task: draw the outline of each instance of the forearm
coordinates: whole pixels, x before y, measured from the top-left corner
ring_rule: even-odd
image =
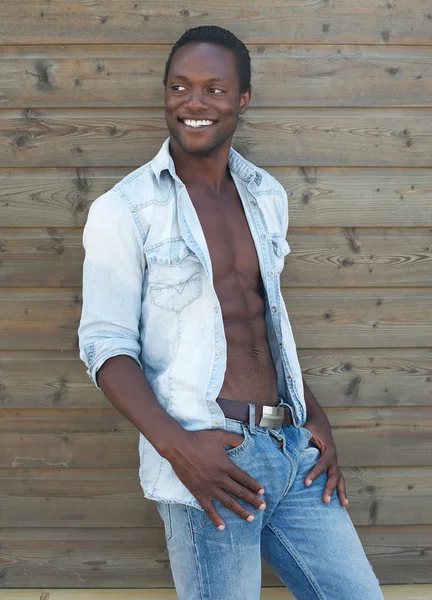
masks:
[[[328,419],[324,411],[318,402],[310,389],[303,378],[304,393],[304,397],[306,405],[307,416],[307,420],[316,419],[324,419],[329,424]]]
[[[117,355],[107,360],[98,371],[97,376],[98,384],[107,398],[119,412],[133,424],[157,450],[161,455],[167,458],[174,445],[181,442],[186,433],[185,429],[180,426],[176,420],[172,418],[158,402],[147,379],[134,359],[125,355]]]

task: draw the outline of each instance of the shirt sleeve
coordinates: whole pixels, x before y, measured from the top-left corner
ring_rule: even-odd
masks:
[[[114,191],[110,190],[95,200],[90,209],[83,235],[83,244],[85,252],[83,267],[83,304],[78,333],[80,357],[87,366],[87,373],[98,389],[97,372],[106,360],[116,355],[129,355],[143,368],[140,357],[139,327],[141,318],[143,281],[146,267],[142,236],[137,215],[133,213],[127,202]]]

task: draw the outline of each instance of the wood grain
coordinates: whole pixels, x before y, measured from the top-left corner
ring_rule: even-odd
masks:
[[[350,501],[349,512],[381,583],[417,585],[384,589],[386,600],[432,598],[431,576],[432,494],[431,430],[432,426],[432,151],[432,8],[429,0],[378,3],[345,1],[304,3],[279,0],[216,3],[206,0],[168,3],[152,0],[95,2],[87,0],[0,0],[0,456],[0,600],[92,600],[124,597],[173,600],[175,596],[162,524],[154,502],[145,499],[139,481],[138,432],[91,383],[79,358],[77,333],[81,309],[82,229],[92,202],[135,168],[152,159],[168,135],[163,112],[163,75],[171,44],[189,27],[210,23],[229,28],[247,43],[252,61],[252,103],[234,138],[234,147],[250,161],[269,170],[285,187],[289,201],[291,250],[282,275],[283,295],[292,323],[304,378],[329,416]],[[264,562],[262,600],[291,597]]]
[[[0,468],[45,468],[49,467],[68,468],[138,468],[138,432],[131,423],[113,409],[59,410],[13,410],[3,409],[1,413]],[[432,466],[432,457],[430,451],[430,440],[432,425],[432,407],[419,407],[414,411],[409,407],[326,408],[326,412],[331,424],[341,466],[347,467],[368,466]]]
[[[429,348],[432,334],[432,290],[428,288],[405,288],[400,290],[388,288],[291,288],[284,287],[282,291],[294,331],[296,342],[299,348],[404,348],[408,347]],[[77,288],[0,288],[0,350],[65,350],[78,348],[77,334],[81,310],[81,290]]]
[[[49,600],[101,600],[120,600],[167,600],[176,600],[176,594],[174,589],[133,590],[127,589],[103,590],[97,589],[93,590],[85,589],[67,590],[42,588],[42,589],[0,591],[0,599],[16,600],[48,600],[43,598],[43,594],[49,593]],[[419,585],[385,585],[380,587],[386,600],[430,600],[432,593],[432,585],[425,584]],[[267,587],[261,589],[261,600],[294,600],[294,596],[283,587]]]
[[[427,168],[366,167],[267,167],[268,171],[284,185],[289,201],[290,227],[418,227],[432,224],[432,197],[431,170]],[[130,172],[132,168],[95,168],[0,169],[0,221],[2,227],[82,227],[85,223],[90,205],[95,199],[113,186]]]
[[[299,350],[299,358],[305,380],[323,407],[388,406],[427,406],[432,404],[432,349],[394,349],[348,349]],[[57,408],[73,409],[106,408],[111,406],[101,391],[97,390],[87,375],[84,363],[79,359],[77,350],[49,351],[6,351],[0,351],[0,407],[12,409]]]
[[[432,348],[422,350],[410,348],[390,349],[350,349],[312,350],[300,349],[298,354],[304,378],[322,406],[411,406],[432,404]]]
[[[7,528],[0,531],[2,542],[2,553],[8,557],[8,565],[2,568],[2,585],[6,588],[27,588],[30,580],[33,586],[45,586],[48,579],[52,587],[75,588],[113,588],[126,578],[129,587],[138,588],[173,587],[163,530],[159,527],[133,528],[57,528]],[[429,551],[432,526],[359,526],[357,530],[370,560],[382,584],[419,583],[427,583],[432,565]],[[263,569],[263,586],[281,586],[280,582],[264,562]]]
[[[430,347],[431,333],[428,323],[432,322],[428,316],[432,306],[432,290],[428,288],[385,289],[351,288],[291,288],[283,287],[282,292],[292,324],[298,347],[311,348],[372,347]]]
[[[250,0],[247,4],[225,0],[216,4],[210,0],[189,0],[185,3],[162,3],[155,0],[137,0],[126,4],[123,0],[112,0],[108,3],[97,3],[86,0],[72,0],[66,3],[59,0],[51,0],[49,5],[42,0],[32,2],[0,0],[0,11],[2,18],[0,32],[0,44],[63,44],[90,43],[94,44],[123,43],[173,43],[188,28],[211,23],[230,29],[246,43],[295,43],[332,44],[337,43],[431,45],[429,0],[413,0],[409,3],[371,3],[365,0],[353,3],[348,0],[340,0],[335,6],[324,3],[287,3],[282,0]]]
[[[0,469],[0,496],[3,523],[9,527],[56,527],[60,524],[66,528],[83,527],[104,529],[109,522],[110,527],[133,528],[163,526],[154,501],[144,499],[136,469],[102,469],[46,468],[30,468]],[[349,502],[348,510],[355,526],[362,525],[429,525],[432,516],[429,499],[432,489],[432,467],[356,467],[343,469]]]
[[[316,109],[264,109],[257,108],[249,110],[240,120],[233,146],[247,159],[262,166],[373,166],[432,167],[432,108],[387,108],[384,112],[381,108],[355,109],[328,108]],[[110,109],[25,109],[21,111],[10,109],[0,109],[0,161],[4,167],[59,167],[132,166],[138,162],[144,164],[153,158],[168,135],[164,116],[161,109],[114,108]]]
[[[291,228],[288,238],[292,252],[287,256],[281,279],[282,285],[288,287],[358,287],[380,287],[384,286],[403,287],[423,287],[432,285],[432,221],[430,227],[404,228]],[[0,229],[1,262],[0,267],[0,287],[75,287],[81,285],[84,254],[82,243],[82,229],[64,229],[49,227],[41,228]]]
[[[249,46],[252,63],[252,107],[316,107],[431,106],[432,90],[431,66],[432,62],[432,48],[424,46],[354,45],[269,45]],[[170,45],[103,46],[86,44],[82,46],[19,46],[3,47],[0,59],[0,101],[2,107],[96,107],[162,107],[164,103],[164,87],[162,82]]]

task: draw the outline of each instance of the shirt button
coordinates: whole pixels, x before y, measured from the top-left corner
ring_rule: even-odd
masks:
[[[223,423],[219,420],[218,420],[216,421],[215,422],[216,425],[220,425]]]
[[[211,387],[212,389],[216,389],[218,387],[216,385],[212,385]]]
[[[214,307],[214,312],[216,315],[219,311],[218,307]]]
[[[279,347],[282,348],[283,348],[283,344],[281,343],[279,343]]]
[[[290,376],[288,376],[288,381],[292,381],[292,377]]]
[[[273,311],[271,312],[275,312],[273,313],[277,312],[277,307],[276,306],[272,306],[271,310]]]
[[[269,276],[274,276],[274,272],[272,271],[270,271],[269,274]]]
[[[251,201],[251,205],[254,206],[256,206],[256,201]]]
[[[222,353],[222,349],[218,349],[217,352],[218,355],[221,355]]]
[[[265,240],[267,236],[265,235],[267,234],[262,234],[261,237],[264,241]]]

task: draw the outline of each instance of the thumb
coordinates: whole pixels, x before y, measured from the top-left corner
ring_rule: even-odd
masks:
[[[244,435],[232,432],[225,431],[224,436],[224,441],[225,445],[229,445],[235,447],[236,447],[242,444],[244,440]]]

